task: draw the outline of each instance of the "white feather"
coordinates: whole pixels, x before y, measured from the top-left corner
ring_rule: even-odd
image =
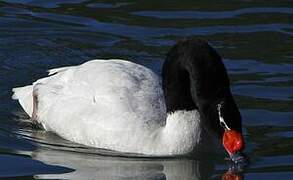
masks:
[[[174,155],[190,153],[195,150],[200,139],[200,130],[199,115],[197,111],[177,111],[172,114],[167,115],[160,79],[156,74],[149,69],[137,64],[122,60],[93,60],[77,66],[54,69],[49,71],[50,76],[36,81],[32,85],[13,89],[14,93],[13,98],[18,100],[25,111],[28,115],[32,116],[32,98],[33,90],[37,95],[38,99],[37,120],[45,126],[47,130],[53,131],[62,137],[72,141],[90,146],[125,152],[138,153],[149,155]]]

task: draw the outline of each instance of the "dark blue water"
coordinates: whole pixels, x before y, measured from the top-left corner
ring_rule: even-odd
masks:
[[[153,0],[136,2],[130,1],[56,0],[1,0],[0,5],[0,145],[0,177],[27,179],[191,179],[220,179],[227,176],[229,165],[224,159],[225,155],[221,152],[215,156],[203,157],[160,159],[134,158],[119,157],[115,153],[82,146],[62,139],[54,134],[32,128],[28,118],[17,103],[11,100],[11,87],[26,85],[46,75],[47,69],[68,65],[75,65],[97,58],[124,58],[144,65],[159,73],[166,53],[171,46],[178,40],[185,37],[198,37],[208,40],[222,55],[229,72],[233,93],[241,110],[247,147],[246,152],[250,158],[250,165],[231,179],[293,179],[293,4],[289,1],[248,0],[238,1],[170,1]]]

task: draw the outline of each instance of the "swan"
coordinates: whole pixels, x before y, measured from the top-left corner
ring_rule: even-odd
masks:
[[[241,115],[231,93],[229,79],[225,67],[219,54],[204,40],[189,38],[177,42],[168,52],[162,68],[162,79],[151,70],[141,65],[128,61],[118,59],[100,60],[92,60],[80,65],[53,69],[49,70],[48,77],[42,78],[27,86],[14,88],[12,98],[18,101],[24,110],[31,118],[33,122],[41,125],[45,130],[54,132],[63,138],[71,141],[89,146],[122,152],[156,156],[170,156],[190,154],[202,150],[204,142],[208,142],[207,136],[211,133],[217,139],[221,140],[224,147],[231,157],[244,149],[244,143],[242,132]]]

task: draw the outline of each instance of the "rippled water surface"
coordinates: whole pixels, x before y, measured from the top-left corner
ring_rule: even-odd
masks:
[[[246,152],[250,158],[251,164],[236,176],[241,179],[293,179],[293,173],[293,6],[292,1],[249,0],[235,1],[197,1],[193,0],[169,1],[154,0],[135,1],[51,0],[1,0],[0,5],[0,150],[0,177],[7,177],[25,179],[172,179],[220,179],[227,176],[228,165],[223,152],[211,156],[161,159],[120,157],[117,153],[85,147],[62,139],[51,133],[33,129],[27,117],[16,102],[11,100],[11,87],[27,85],[45,75],[47,69],[68,65],[76,65],[95,58],[124,58],[145,65],[159,74],[166,52],[177,40],[186,37],[197,37],[207,39],[222,55],[230,76],[233,93],[241,110],[247,144]]]

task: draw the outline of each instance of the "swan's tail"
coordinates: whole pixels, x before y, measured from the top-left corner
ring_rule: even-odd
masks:
[[[15,88],[12,89],[13,93],[12,99],[17,100],[18,100],[20,104],[26,113],[31,117],[32,117],[33,111],[33,85],[28,85],[30,86],[27,86]]]
[[[42,79],[41,79],[31,85],[29,85],[27,86],[14,88],[12,89],[13,93],[12,99],[17,100],[18,100],[20,104],[24,110],[30,117],[35,118],[33,117],[36,112],[37,100],[36,92],[34,90],[36,87],[38,83],[37,82],[45,81],[49,78],[47,77]],[[62,68],[58,68],[49,70],[48,73],[49,76],[55,74],[62,72],[68,69],[70,67],[64,67]]]

